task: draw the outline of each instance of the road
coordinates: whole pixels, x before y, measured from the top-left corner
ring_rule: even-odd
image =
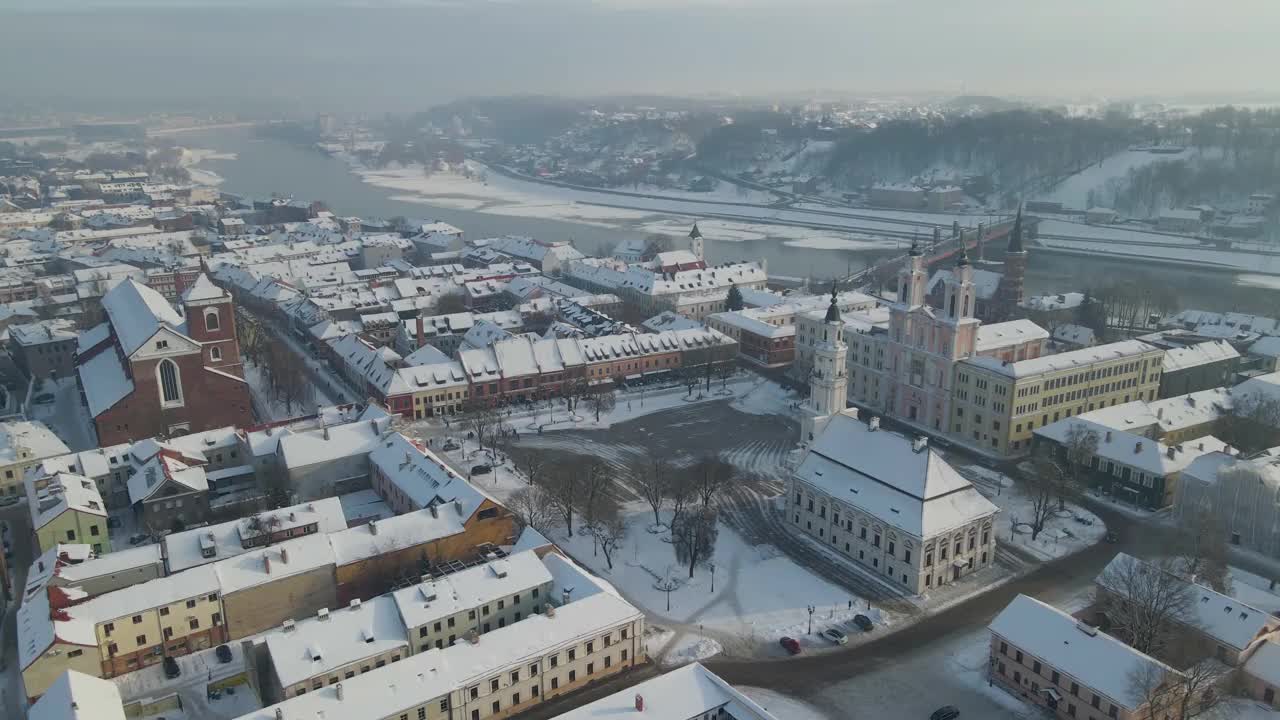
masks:
[[[98,448],[97,437],[87,409],[81,401],[76,378],[69,377],[53,381],[47,381],[37,394],[52,394],[54,398],[52,403],[42,405],[33,404],[30,411],[32,419],[39,420],[47,424],[62,441],[74,452]]]

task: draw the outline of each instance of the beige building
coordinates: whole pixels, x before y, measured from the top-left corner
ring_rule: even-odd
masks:
[[[1178,671],[1057,609],[1027,595],[1018,595],[989,625],[991,636],[989,679],[1009,692],[1044,709],[1053,717],[1075,720],[1146,720],[1148,707],[1143,684],[1158,684]]]
[[[61,473],[51,478],[27,479],[26,489],[33,530],[42,553],[61,543],[86,543],[97,555],[110,552],[111,547],[108,535],[106,508],[94,482],[87,478],[69,473]]]
[[[695,662],[557,716],[554,720],[616,720],[633,717],[651,717],[669,720],[779,720],[773,714],[700,664]]]
[[[994,562],[996,538],[994,523],[998,509],[920,438],[913,439],[879,428],[879,417],[864,423],[852,409],[816,421],[813,441],[804,449],[788,484],[786,520],[798,530],[914,595],[986,568]]]
[[[0,423],[0,495],[16,496],[24,492],[23,480],[27,470],[45,459],[70,453],[70,449],[43,423],[38,421],[16,420]]]
[[[1123,341],[1059,354],[1012,362],[990,357],[973,357],[954,366],[955,373],[951,427],[952,433],[967,443],[999,455],[1020,455],[1029,451],[1034,430],[1067,417],[1136,400],[1155,400],[1159,385],[1163,350],[1139,341]]]
[[[424,720],[485,720],[510,717],[550,699],[568,693],[645,662],[643,614],[616,595],[612,588],[553,552],[544,559],[555,580],[553,593],[571,587],[575,589],[568,603],[557,606],[547,603],[542,613],[444,649],[432,649],[306,693],[243,716],[241,720],[277,720],[281,717],[356,717],[391,720],[403,717]]]

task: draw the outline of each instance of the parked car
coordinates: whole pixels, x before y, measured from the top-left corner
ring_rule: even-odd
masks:
[[[480,465],[476,465],[471,468],[471,475],[480,475],[487,474],[492,472],[492,466],[485,464]]]
[[[171,679],[178,678],[181,674],[181,670],[175,658],[171,656],[166,656],[163,662],[165,678]]]
[[[782,637],[779,642],[781,646],[791,655],[796,655],[801,653],[801,647],[799,643],[796,639],[789,637]]]
[[[821,636],[838,645],[845,645],[848,641],[847,635],[839,629],[832,627],[834,628],[828,628],[822,631]]]
[[[54,402],[54,396],[48,393],[44,393],[35,396],[32,401],[36,404],[50,404]]]
[[[443,444],[442,449],[446,451],[453,451],[459,449],[460,445],[452,439],[449,439]]]
[[[870,631],[874,628],[874,624],[868,616],[862,614],[858,614],[853,618],[852,622],[856,627],[864,632]]]
[[[146,542],[149,538],[148,534],[133,534],[129,539],[129,543],[135,546]]]
[[[217,646],[215,653],[220,663],[226,664],[232,662],[232,652],[229,646],[225,644]]]
[[[930,720],[954,720],[960,716],[960,712],[955,706],[947,705],[936,710],[930,715]]]
[[[0,498],[0,507],[7,507],[18,504],[22,498],[16,495],[7,495]]]

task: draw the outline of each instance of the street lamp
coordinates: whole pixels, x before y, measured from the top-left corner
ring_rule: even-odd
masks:
[[[816,608],[814,605],[808,605],[807,610],[809,618],[808,625],[808,634],[812,635],[812,618]]]
[[[710,593],[714,595],[715,584],[715,566],[714,562],[709,562],[708,565],[710,570],[711,576],[711,580]]]
[[[669,612],[671,608],[670,603],[670,593],[675,589],[677,589],[678,585],[674,579],[667,577],[657,583],[656,588],[666,593],[666,610]]]

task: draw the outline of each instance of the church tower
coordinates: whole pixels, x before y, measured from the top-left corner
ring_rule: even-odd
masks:
[[[703,236],[699,229],[696,220],[688,236],[690,241],[690,249],[693,255],[699,260],[705,261]]]
[[[907,307],[916,307],[924,304],[928,279],[927,271],[925,267],[923,253],[916,239],[913,238],[913,242],[908,254],[908,263],[899,271],[898,296],[898,303]]]
[[[809,384],[810,392],[806,408],[814,417],[804,419],[803,437],[809,439],[816,421],[843,411],[847,406],[847,346],[843,339],[844,324],[838,308],[836,287],[833,281],[830,301],[821,328],[821,338],[815,338],[813,365]]]
[[[1025,274],[1028,257],[1023,243],[1022,208],[1019,206],[1005,254],[1003,275],[997,290],[998,307],[994,319],[1002,321],[1014,319],[1018,307],[1024,299],[1024,291]]]
[[[973,270],[967,255],[967,249],[962,242],[956,267],[951,276],[946,282],[944,317],[948,320],[953,322],[974,317],[976,296],[973,280]]]

